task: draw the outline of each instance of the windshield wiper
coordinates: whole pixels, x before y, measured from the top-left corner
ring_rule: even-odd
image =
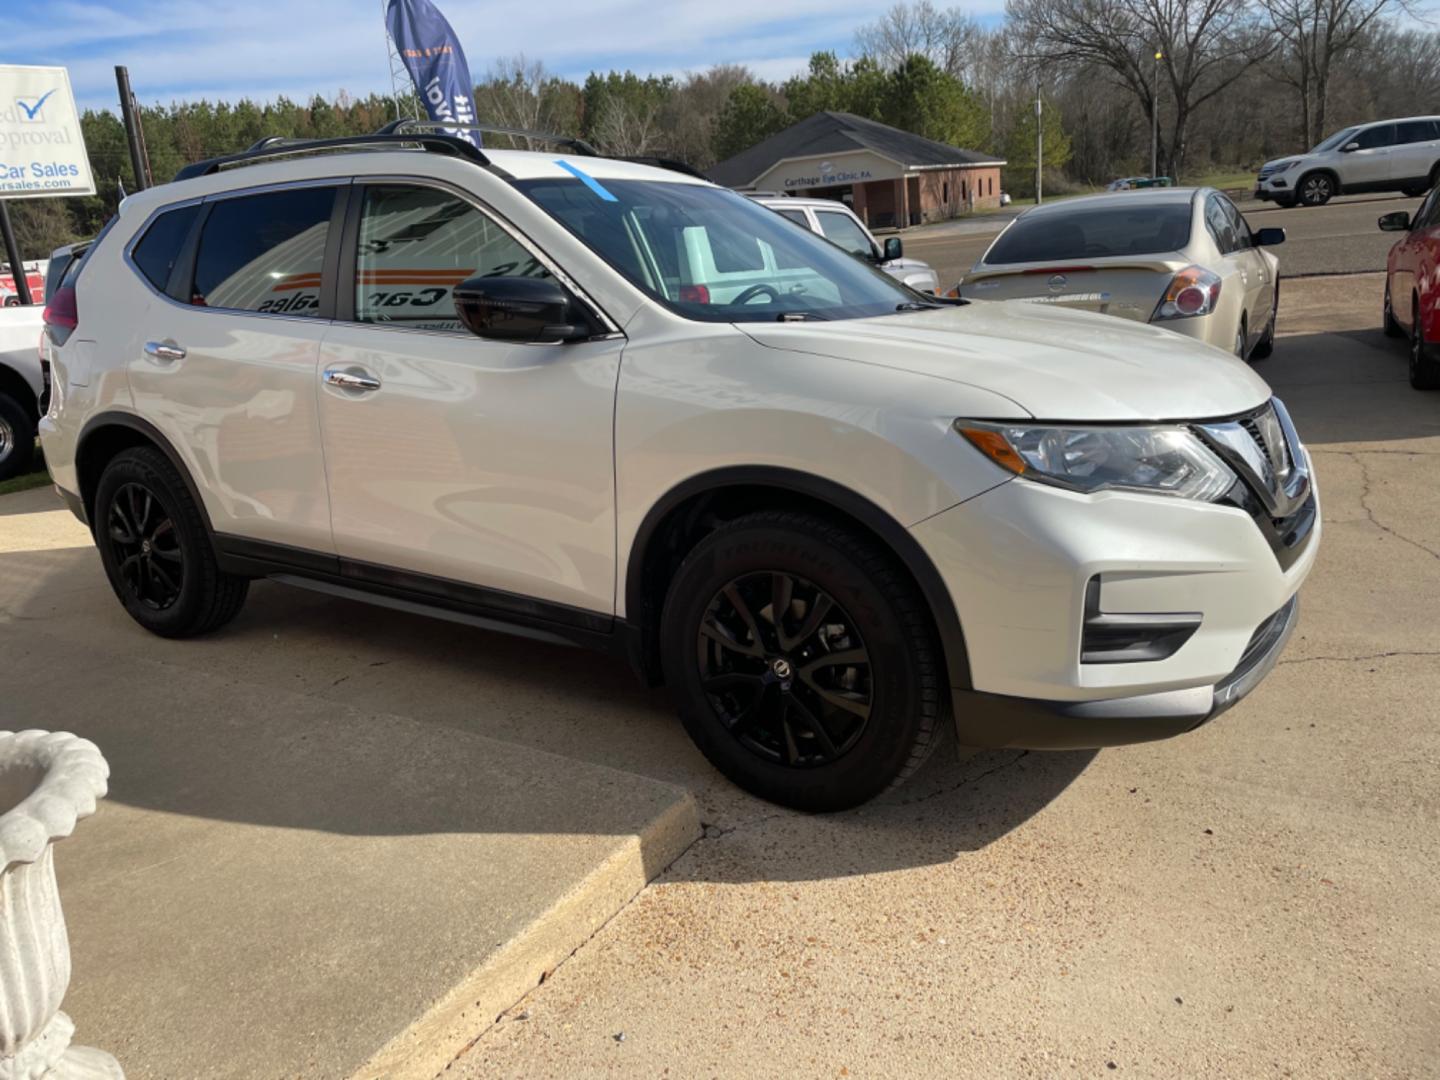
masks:
[[[936,309],[944,305],[928,302],[918,301],[907,301],[899,303],[894,310],[898,312],[905,311],[927,310]]]
[[[815,321],[829,321],[829,317],[807,310],[793,310],[779,313],[775,321],[786,322]]]

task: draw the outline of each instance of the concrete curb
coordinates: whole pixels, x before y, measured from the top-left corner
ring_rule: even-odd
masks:
[[[352,1076],[352,1080],[430,1080],[485,1033],[505,1011],[518,1002],[612,918],[698,839],[702,831],[696,804],[688,791],[649,823],[643,833],[632,838],[443,997],[432,1008],[384,1046]]]

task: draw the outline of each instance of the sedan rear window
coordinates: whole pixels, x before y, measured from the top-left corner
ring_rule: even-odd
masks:
[[[1067,208],[1063,213],[1040,214],[1017,219],[996,241],[983,259],[987,265],[1166,253],[1183,249],[1190,241],[1192,214],[1190,201],[1157,203],[1131,200],[1128,196],[1118,195],[1114,204]]]

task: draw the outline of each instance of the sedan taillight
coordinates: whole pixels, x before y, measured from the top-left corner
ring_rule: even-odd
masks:
[[[1218,275],[1201,267],[1192,265],[1185,268],[1176,273],[1152,316],[1151,321],[1185,318],[1208,315],[1215,310],[1220,296],[1222,280]]]

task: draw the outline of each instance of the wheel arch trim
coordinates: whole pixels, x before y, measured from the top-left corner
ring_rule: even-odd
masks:
[[[645,609],[645,569],[653,542],[676,510],[698,497],[740,487],[763,487],[812,498],[855,520],[879,538],[915,580],[938,633],[950,686],[968,690],[972,685],[967,649],[957,609],[942,576],[925,550],[906,527],[870,499],[834,481],[804,472],[776,466],[730,466],[699,473],[678,483],[652,505],[633,536],[625,563],[625,618],[639,625]]]
[[[93,526],[94,518],[94,484],[88,492],[80,476],[80,464],[84,460],[87,445],[92,438],[104,429],[118,427],[128,429],[142,436],[164,454],[179,475],[188,493],[198,508],[211,544],[214,545],[214,531],[206,504],[185,461],[167,437],[151,423],[134,414],[118,410],[110,410],[95,415],[86,422],[76,442],[75,460],[77,471],[77,484],[82,490],[78,493],[83,507]]]

